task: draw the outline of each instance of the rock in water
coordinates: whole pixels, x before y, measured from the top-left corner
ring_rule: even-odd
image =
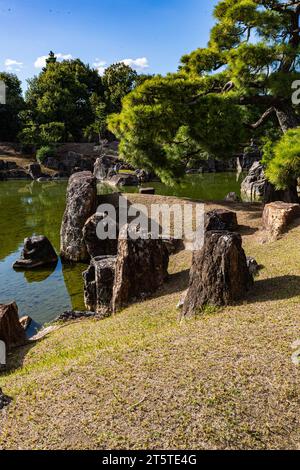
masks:
[[[7,305],[5,304],[0,304],[0,339],[5,343],[7,351],[9,351],[14,347],[23,346],[26,342],[26,333],[19,320],[18,312],[18,308],[15,302]]]
[[[96,212],[97,200],[97,194],[96,179],[91,172],[81,172],[73,174],[69,181],[67,192],[67,202],[61,228],[61,255],[63,260],[71,262],[82,262],[90,260],[86,245],[84,241],[82,230],[88,218],[92,216]]]
[[[112,300],[113,288],[115,275],[116,257],[108,256],[93,258],[87,271],[83,272],[84,284],[84,297],[86,308],[97,313],[97,317],[102,317],[110,316],[112,311],[112,306],[111,304]]]
[[[278,201],[266,205],[264,209],[262,220],[261,242],[269,242],[277,240],[283,233],[287,231],[288,227],[295,219],[300,217],[300,205],[298,204],[285,203],[280,201]]]
[[[131,302],[149,295],[155,292],[164,282],[168,275],[167,268],[168,270],[169,255],[166,247],[162,240],[156,240],[140,238],[132,239],[128,226],[125,226],[120,233],[113,294],[112,305],[113,312],[117,311]]]
[[[42,177],[42,172],[41,167],[39,163],[31,163],[28,167],[28,171],[32,179],[37,179],[41,177]]]
[[[220,231],[214,232],[207,232],[202,250],[194,252],[193,261],[191,270],[189,287],[182,311],[182,316],[188,317],[200,313],[205,306],[225,306],[243,298],[253,283],[253,279],[249,272],[246,259],[245,253],[242,247],[242,240],[240,235],[235,233]]]
[[[95,258],[100,256],[113,255],[117,255],[118,242],[118,238],[119,228],[117,222],[108,217],[106,214],[96,213],[89,218],[86,222],[83,229],[83,236],[86,247],[89,254],[91,258]],[[98,238],[97,231],[97,226],[101,223],[107,227],[110,223],[110,227],[114,227],[113,232],[114,237],[110,239],[102,240]]]
[[[58,258],[54,249],[47,237],[43,236],[35,236],[24,239],[24,247],[20,259],[16,261],[13,265],[13,269],[32,269],[57,263]]]

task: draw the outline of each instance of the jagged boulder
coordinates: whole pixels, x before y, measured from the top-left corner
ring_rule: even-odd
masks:
[[[266,182],[263,165],[259,162],[255,162],[251,167],[247,176],[243,181],[241,185],[241,189],[242,199],[246,201],[255,202],[263,201],[265,192]]]
[[[265,205],[262,220],[261,241],[266,242],[274,241],[278,239],[285,232],[286,232],[290,224],[296,219],[300,217],[300,205],[298,204],[285,203],[281,201],[278,201]]]
[[[118,238],[119,228],[117,222],[111,219],[107,214],[101,213],[96,213],[91,216],[86,222],[83,228],[83,237],[88,253],[91,258],[108,255],[116,255],[118,246]],[[108,238],[104,240],[100,239],[98,236],[97,228],[99,224],[103,224],[103,230],[107,230],[108,225],[111,227],[114,233],[112,238]]]
[[[287,190],[277,190],[266,178],[263,165],[259,162],[255,162],[250,169],[248,174],[241,185],[241,194],[244,201],[271,203],[269,202],[283,201],[289,203],[298,203],[299,199],[297,191],[297,181],[294,181]]]
[[[21,346],[25,344],[27,340],[25,331],[21,324],[19,320],[18,312],[18,308],[15,302],[9,304],[0,304],[0,340],[4,342],[6,346],[6,350],[9,351],[15,347]]]
[[[242,240],[240,235],[235,233],[220,231],[214,232],[207,232],[202,250],[194,252],[188,292],[182,310],[182,316],[187,317],[200,313],[205,306],[224,306],[229,305],[243,298],[253,283],[253,278],[249,272],[245,253],[242,247]]]
[[[168,270],[169,255],[166,247],[162,240],[154,240],[150,238],[136,238],[127,225],[121,230],[120,234],[113,292],[112,307],[114,313],[131,302],[133,302],[138,299],[143,298],[155,292],[158,288],[162,286],[168,275]]]
[[[94,175],[98,181],[102,181],[106,179],[108,176],[110,171],[113,170],[118,160],[114,157],[108,156],[103,156],[97,159],[94,165]]]
[[[84,285],[84,299],[86,308],[91,311],[96,312],[97,316],[102,318],[111,315],[112,307],[111,303],[112,301],[113,288],[115,275],[116,257],[108,256],[103,256],[92,259],[89,268],[83,273]]]
[[[71,176],[67,190],[67,194],[66,209],[63,218],[61,229],[61,255],[63,260],[71,262],[83,262],[89,260],[89,256],[83,235],[83,228],[88,218],[95,214],[97,206],[97,181],[91,172],[80,172]]]
[[[210,231],[221,230],[232,231],[236,230],[238,226],[237,217],[236,212],[230,211],[223,209],[215,209],[205,214],[205,231]]]
[[[13,269],[32,269],[57,263],[58,258],[54,249],[47,237],[43,236],[35,236],[24,239],[24,247],[20,259],[16,261],[13,265]]]

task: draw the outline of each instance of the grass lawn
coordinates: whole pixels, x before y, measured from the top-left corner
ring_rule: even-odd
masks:
[[[261,210],[259,205],[232,205],[237,210],[246,252],[265,266],[246,301],[241,304],[204,315],[192,320],[179,322],[176,307],[181,293],[187,286],[191,255],[186,251],[173,256],[170,263],[170,280],[153,298],[125,309],[117,315],[103,321],[81,321],[62,327],[34,346],[19,349],[9,358],[10,364],[18,362],[18,367],[0,378],[0,385],[5,393],[13,397],[12,405],[0,412],[0,449],[7,449],[204,449],[300,449],[300,369],[291,362],[291,344],[300,337],[300,251],[299,246],[300,226],[296,226],[280,241],[266,245],[258,245],[256,231],[260,222]]]

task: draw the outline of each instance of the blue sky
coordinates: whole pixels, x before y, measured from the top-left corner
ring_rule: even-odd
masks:
[[[205,46],[213,23],[212,13],[216,0],[74,0],[0,0],[0,69],[15,72],[25,84],[25,79],[39,72],[45,56],[51,49],[62,57],[79,57],[84,61],[98,67],[100,74],[108,64],[127,59],[129,64],[143,72],[163,74],[177,70],[180,57],[198,47]]]

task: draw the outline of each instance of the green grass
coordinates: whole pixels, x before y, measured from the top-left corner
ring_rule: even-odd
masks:
[[[280,241],[267,245],[258,245],[256,234],[251,233],[259,224],[260,211],[249,208],[249,212],[239,212],[239,220],[243,227],[245,251],[265,267],[246,301],[238,305],[215,311],[208,310],[191,321],[179,321],[176,305],[187,284],[187,273],[191,260],[190,254],[185,252],[172,257],[170,267],[171,276],[169,281],[155,297],[126,309],[117,315],[103,321],[87,320],[62,327],[31,348],[17,350],[10,359],[10,364],[18,362],[19,366],[0,378],[0,385],[7,394],[13,397],[13,403],[0,413],[0,448],[5,449],[170,449],[299,449],[300,370],[291,361],[292,343],[300,337],[299,305],[300,299],[300,227],[296,227]]]

